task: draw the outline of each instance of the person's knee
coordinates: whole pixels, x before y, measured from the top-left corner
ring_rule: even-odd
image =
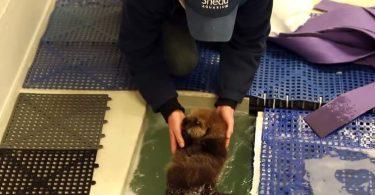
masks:
[[[183,76],[188,74],[194,70],[198,63],[198,52],[196,48],[179,48],[179,49],[167,52],[165,52],[165,58],[169,68],[169,71],[172,75],[177,76]]]
[[[166,24],[163,28],[163,47],[166,61],[168,65],[171,74],[177,76],[181,76],[189,74],[193,69],[197,66],[199,57],[196,41],[192,38],[186,25],[181,25],[177,24],[177,25]]]

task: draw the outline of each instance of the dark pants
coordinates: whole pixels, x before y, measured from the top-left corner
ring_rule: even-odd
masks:
[[[168,21],[163,24],[162,31],[163,46],[164,52],[164,56],[168,66],[170,73],[175,76],[182,76],[190,73],[197,65],[199,57],[196,40],[191,36],[187,25],[186,16],[184,9],[179,5],[173,12],[172,17]]]

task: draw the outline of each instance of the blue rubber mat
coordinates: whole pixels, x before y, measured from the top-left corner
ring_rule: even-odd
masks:
[[[54,89],[71,89],[112,90],[135,89],[135,86],[131,79],[128,65],[120,60],[122,55],[115,45],[109,44],[96,44],[72,43],[68,44],[64,43],[41,43],[38,53],[25,82],[24,87],[29,88]],[[319,102],[319,97],[323,97],[323,102],[326,102],[345,92],[370,83],[375,81],[375,70],[367,67],[357,65],[323,66],[317,66],[306,62],[297,56],[285,50],[273,45],[270,45],[256,74],[254,82],[248,94],[249,96],[262,97],[265,92],[269,100],[274,98],[285,100],[288,95],[289,100],[299,100],[315,102]],[[217,51],[200,46],[200,62],[196,69],[188,76],[175,79],[177,88],[181,90],[189,90],[209,92],[214,92],[217,85],[217,78],[220,56]]]
[[[289,101],[294,101],[296,100],[314,102],[319,102],[321,96],[323,102],[328,102],[343,93],[370,83],[375,82],[375,69],[368,67],[354,64],[334,65],[317,65],[309,63],[296,55],[269,42],[269,46],[261,61],[260,66],[255,76],[254,81],[247,95],[262,98],[266,93],[268,99],[277,99],[286,100],[287,96]],[[218,73],[220,58],[220,53],[204,46],[200,44],[200,62],[196,69],[189,75],[185,77],[176,79],[177,89],[211,92],[215,92],[217,85]]]
[[[220,58],[220,53],[217,51],[206,47],[202,45],[199,47],[200,59],[198,65],[192,73],[184,77],[174,77],[177,89],[182,90],[187,90],[207,92],[215,92],[217,86],[218,74]]]
[[[29,72],[24,84],[24,88],[57,89],[122,90],[135,89],[135,85],[131,80],[127,64],[123,62],[120,52],[115,46],[118,36],[121,20],[121,0],[58,0],[47,30],[43,38],[36,58]],[[265,93],[268,99],[278,99],[291,101],[296,100],[318,102],[322,96],[323,102],[327,102],[340,94],[375,81],[375,69],[354,65],[344,65],[334,66],[328,65],[318,66],[308,63],[299,57],[277,46],[270,44],[268,49],[263,58],[253,84],[247,95],[262,98]],[[217,77],[220,55],[217,51],[201,46],[200,51],[200,62],[196,69],[188,76],[175,79],[177,89],[210,92],[214,92],[217,86]]]
[[[51,42],[49,43],[41,43],[34,61],[27,75],[24,85],[25,88],[50,89],[65,89],[88,90],[131,90],[136,89],[136,85],[132,80],[128,64],[125,63],[125,58],[115,45],[106,43],[89,44],[85,43],[63,43]],[[219,59],[219,53],[201,46],[200,51],[201,58],[197,67],[189,76],[174,78],[178,90],[188,90],[210,92],[214,92],[217,82]]]
[[[54,43],[41,43],[38,50],[36,57],[27,75],[24,85],[25,88],[52,89],[66,89],[89,90],[112,90],[131,89],[135,88],[133,82],[131,82],[130,74],[128,68],[125,64],[124,59],[119,50],[115,45],[109,44],[99,44],[95,45],[91,44],[72,43],[68,45],[64,43],[60,44]]]
[[[115,1],[105,0],[61,0],[58,1],[54,11],[51,16],[49,25],[43,38],[42,39],[43,42],[110,42],[114,43],[118,41],[118,37],[121,23],[121,12],[122,8],[120,0]]]
[[[287,95],[290,100],[299,100],[313,102],[319,102],[319,97],[323,97],[323,103],[333,99],[343,93],[370,83],[375,82],[375,69],[363,66],[353,64],[337,65],[316,65],[306,62],[300,57],[292,53],[273,44],[269,44],[269,47],[262,59],[261,65],[258,70],[252,86],[248,94],[249,95],[261,98],[265,92],[268,99],[277,99],[286,100]]]
[[[342,193],[357,194],[375,194],[375,114],[363,115],[338,131],[323,139],[316,136],[302,118],[310,112],[295,110],[266,109],[264,116],[262,139],[261,164],[261,177],[259,187],[259,194],[324,194],[328,192],[323,190],[329,190],[330,194]]]

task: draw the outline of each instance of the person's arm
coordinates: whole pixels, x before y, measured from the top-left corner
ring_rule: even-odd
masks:
[[[219,73],[219,86],[217,94],[219,98],[215,104],[221,114],[226,117],[230,124],[229,123],[227,138],[229,144],[229,139],[233,130],[233,118],[232,116],[237,104],[243,100],[251,85],[260,62],[260,58],[266,47],[266,40],[270,30],[270,20],[272,9],[272,0],[248,0],[244,5],[239,8],[233,35],[231,41],[224,44],[221,59]]]
[[[162,23],[169,15],[173,7],[172,1],[168,0],[160,0],[156,1],[144,0],[126,0],[124,2],[122,23],[119,42],[119,47],[125,55],[126,61],[130,66],[131,73],[136,84],[142,96],[155,112],[161,112],[164,118],[170,127],[171,141],[171,146],[172,152],[176,147],[176,138],[181,148],[184,143],[182,138],[180,125],[184,116],[184,110],[177,100],[177,95],[174,84],[169,76],[167,67],[164,58],[161,40],[161,27]]]
[[[163,0],[156,2],[157,1],[137,0],[125,0],[124,5],[123,18],[122,22],[119,45],[122,51],[125,54],[127,63],[129,63],[131,72],[140,92],[146,101],[153,109],[156,112],[163,110],[164,111],[163,116],[170,114],[179,105],[177,101],[177,94],[173,83],[168,73],[162,51],[163,51],[161,43],[161,26],[163,21],[167,18],[169,13],[172,9],[172,5],[169,1]],[[163,105],[167,103],[169,105]]]
[[[270,18],[272,10],[272,0],[248,0],[244,5],[239,8],[233,35],[231,41],[224,44],[221,59],[219,73],[219,86],[218,93],[219,99],[216,105],[228,105],[233,107],[242,100],[248,91],[252,83],[257,69],[259,65],[260,58],[266,47],[266,40],[270,30]]]

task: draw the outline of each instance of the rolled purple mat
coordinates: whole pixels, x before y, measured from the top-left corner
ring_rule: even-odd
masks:
[[[373,56],[370,56],[366,58],[361,59],[355,62],[356,64],[367,65],[372,63],[375,62],[375,55],[371,55]]]
[[[375,51],[371,51],[359,48],[352,47],[339,43],[331,41],[328,41],[317,36],[308,36],[306,37],[286,37],[270,38],[270,40],[281,45],[286,48],[304,57],[308,61],[313,63],[324,64],[334,64],[352,62],[362,60],[363,64],[371,66],[375,68],[375,62],[373,56],[375,55]],[[309,47],[306,46],[309,45]]]
[[[375,107],[375,82],[370,84],[353,90],[343,94],[307,116],[304,119],[319,137],[325,137],[339,128],[350,122],[359,116],[370,110]]]
[[[331,64],[351,62],[368,65],[375,67],[375,8],[365,8],[323,0],[315,8],[329,12],[310,19],[294,33],[282,34],[278,37],[270,39],[302,56],[307,60],[314,63],[327,64]],[[325,137],[369,110],[375,107],[375,82],[365,86],[351,91],[341,95],[321,108],[305,117],[305,120],[316,133],[319,137]]]
[[[294,33],[288,34],[280,33],[278,38],[293,37],[318,37],[328,41],[332,41],[333,42],[338,43],[352,47],[364,49],[371,51],[371,50],[375,50],[375,31],[373,32],[369,31],[365,29],[358,29],[351,27],[343,27],[339,28],[329,29],[322,31],[318,33],[314,32],[300,33]]]
[[[315,7],[329,12],[312,18],[293,33],[280,34],[279,37],[270,38],[270,40],[302,56],[307,60],[313,63],[326,64],[335,64],[352,62],[365,65],[369,65],[375,67],[375,8],[366,8],[344,4],[324,0]]]

